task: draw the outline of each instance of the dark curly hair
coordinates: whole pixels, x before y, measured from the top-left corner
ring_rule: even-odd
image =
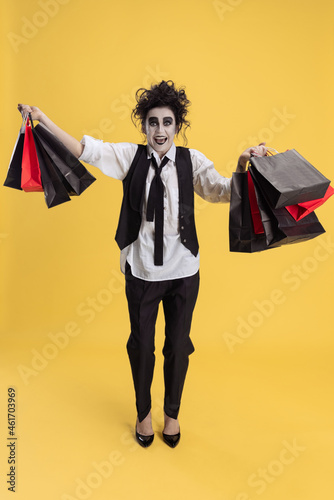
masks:
[[[139,121],[142,128],[144,124],[149,110],[156,107],[167,107],[171,109],[175,116],[177,131],[177,136],[180,132],[186,145],[187,143],[185,132],[190,126],[190,122],[186,118],[188,112],[188,108],[191,103],[187,98],[184,87],[176,88],[174,82],[171,80],[166,81],[162,80],[159,84],[151,85],[150,89],[141,88],[137,90],[135,97],[136,97],[137,104],[132,111],[131,117],[134,124],[137,125]]]

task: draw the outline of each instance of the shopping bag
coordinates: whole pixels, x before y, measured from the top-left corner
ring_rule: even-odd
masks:
[[[252,177],[256,180],[268,202],[272,208],[279,208],[316,199],[323,198],[330,183],[331,182],[295,150],[293,149],[271,156],[255,157],[251,157],[250,162],[252,167]]]
[[[326,232],[314,212],[311,213],[299,221],[295,220],[285,207],[277,208],[272,208],[267,201],[262,188],[261,184],[257,182],[257,178],[253,175],[255,170],[250,165],[249,171],[253,179],[256,197],[262,222],[264,229],[266,244],[274,247],[309,240]]]
[[[71,199],[65,186],[63,180],[41,144],[38,137],[34,134],[37,155],[39,163],[43,185],[46,204],[50,208],[71,200]]]
[[[24,142],[23,147],[22,160],[21,183],[21,187],[24,191],[29,192],[38,192],[43,191],[40,168],[34,138],[32,132],[30,119],[27,118],[25,129]]]
[[[259,209],[256,198],[255,190],[252,178],[250,172],[247,172],[248,187],[248,191],[250,207],[251,215],[255,234],[263,234],[264,230]]]
[[[6,180],[5,178],[4,186],[13,188],[15,189],[22,190],[21,183],[22,161],[23,150],[25,130],[25,122],[23,122],[15,144],[10,161],[9,167],[7,173]]]
[[[29,118],[23,124],[15,144],[4,185],[10,187],[22,190],[21,183],[23,176],[24,190],[37,191],[44,191],[45,200],[49,208],[71,200],[68,196],[79,195],[96,180],[71,152],[43,125],[39,123],[35,128],[30,113]],[[36,171],[33,169],[33,177],[29,171],[38,164],[40,178],[36,177]],[[22,164],[26,170],[22,177]]]
[[[334,188],[331,186],[329,186],[323,198],[302,203],[294,205],[290,205],[285,207],[288,211],[294,218],[296,221],[300,220],[307,215],[323,204],[334,194]]]
[[[234,172],[232,176],[231,195],[229,217],[229,243],[231,252],[237,252],[252,253],[272,248],[267,245],[265,235],[263,234],[255,234],[252,223],[249,199],[248,184],[248,176],[247,172]]]
[[[70,195],[79,195],[93,183],[96,179],[84,166],[62,143],[53,133],[46,128],[43,124],[40,123],[34,127],[34,134],[38,136],[41,144],[56,167],[66,180],[71,187]]]

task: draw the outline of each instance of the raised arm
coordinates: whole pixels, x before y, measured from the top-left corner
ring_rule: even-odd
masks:
[[[78,159],[80,157],[83,151],[84,147],[79,141],[63,130],[59,127],[38,108],[39,107],[20,104],[18,104],[18,110],[20,111],[24,118],[30,113],[33,120],[37,120],[46,126]]]

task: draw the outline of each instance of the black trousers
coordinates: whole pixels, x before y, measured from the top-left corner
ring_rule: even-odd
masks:
[[[136,398],[136,405],[138,416],[140,422],[147,416],[151,408],[151,390],[155,361],[155,327],[160,300],[162,301],[165,318],[165,340],[163,349],[164,361],[164,379],[165,385],[164,408],[165,413],[172,418],[177,418],[179,411],[182,393],[189,362],[189,355],[194,352],[194,347],[190,337],[190,331],[193,312],[197,298],[199,286],[199,272],[190,277],[156,282],[151,282],[136,278],[132,275],[130,266],[126,262],[126,289],[131,327],[131,332],[127,344],[127,350],[131,366]]]

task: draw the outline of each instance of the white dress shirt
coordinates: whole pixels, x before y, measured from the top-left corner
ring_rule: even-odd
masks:
[[[151,182],[155,175],[154,167],[151,162],[146,180],[146,184],[142,215],[142,221],[137,240],[121,251],[121,271],[125,273],[125,261],[130,264],[132,273],[135,277],[149,281],[160,281],[186,277],[194,275],[199,270],[199,253],[196,257],[182,244],[179,229],[179,195],[177,171],[175,162],[176,148],[174,143],[166,155],[170,161],[162,168],[161,177],[164,187],[164,225],[163,248],[163,266],[154,266],[154,222],[146,221],[146,207]],[[137,144],[131,143],[109,143],[84,135],[81,142],[84,146],[83,154],[78,159],[97,167],[106,175],[122,181],[126,176],[137,150]],[[231,179],[221,176],[215,169],[213,163],[197,150],[189,149],[193,168],[193,181],[194,191],[205,200],[215,203],[230,201]],[[147,154],[149,159],[153,153],[159,166],[161,161],[158,154],[147,144]]]

